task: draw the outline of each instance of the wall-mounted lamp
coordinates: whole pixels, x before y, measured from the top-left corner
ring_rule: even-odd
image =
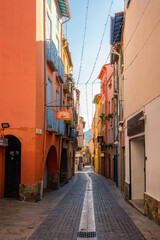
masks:
[[[2,128],[9,128],[9,126],[10,128],[9,123],[1,123]]]

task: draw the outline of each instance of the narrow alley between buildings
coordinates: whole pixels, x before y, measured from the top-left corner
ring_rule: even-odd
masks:
[[[85,166],[83,171],[77,171],[76,175],[65,185],[58,190],[46,192],[42,201],[36,203],[22,202],[12,199],[0,199],[0,240],[18,240],[22,239],[35,240],[42,239],[51,240],[73,240],[88,239],[92,240],[123,239],[125,240],[130,239],[156,239],[160,239],[160,227],[138,212],[127,203],[126,203],[114,182],[94,173],[93,169],[89,166]]]

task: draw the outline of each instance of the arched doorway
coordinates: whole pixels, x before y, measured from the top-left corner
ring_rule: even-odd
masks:
[[[19,185],[21,181],[21,144],[19,140],[19,139],[14,136],[8,136],[8,146],[5,151],[5,191],[4,196],[7,197],[17,197],[19,194]]]
[[[43,188],[46,189],[55,189],[59,188],[59,178],[58,165],[57,152],[55,147],[53,146],[51,146],[48,153],[45,165],[43,177]]]

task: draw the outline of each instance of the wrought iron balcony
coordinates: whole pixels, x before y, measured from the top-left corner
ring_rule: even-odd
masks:
[[[57,71],[58,67],[58,59],[57,61],[58,57],[57,50],[55,46],[55,45],[51,39],[50,39],[48,40],[47,41],[47,61],[49,65],[52,70],[53,71]]]
[[[64,82],[64,66],[61,58],[59,57],[57,57],[57,76],[58,80],[62,83]]]
[[[52,132],[54,132],[61,135],[64,135],[64,121],[60,120],[61,121],[57,120],[56,119],[56,112],[52,107],[48,107],[47,112],[47,131]]]

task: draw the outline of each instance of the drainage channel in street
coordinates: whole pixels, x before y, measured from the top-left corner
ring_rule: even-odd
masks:
[[[79,230],[77,234],[77,240],[86,239],[97,240],[96,235],[95,218],[94,212],[93,195],[92,180],[89,175],[85,173],[86,179],[87,177],[87,182],[85,196],[83,206],[80,223],[79,228]]]

